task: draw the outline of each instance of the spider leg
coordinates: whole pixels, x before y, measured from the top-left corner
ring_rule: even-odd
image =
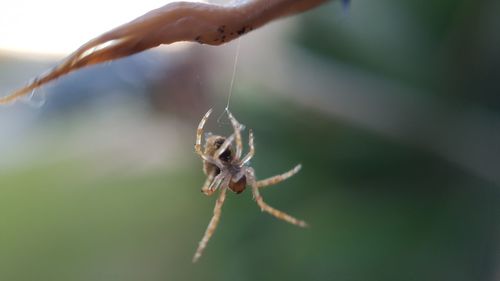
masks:
[[[201,143],[203,131],[203,128],[207,120],[212,112],[212,109],[209,109],[208,111],[201,120],[198,126],[196,136],[195,150],[197,154],[205,160],[207,160],[201,149]]]
[[[246,156],[241,160],[239,165],[240,165],[241,168],[244,165],[253,158],[254,154],[255,154],[254,141],[253,131],[250,128],[249,133],[249,146],[250,150]]]
[[[220,168],[222,168],[222,163],[216,159],[213,158],[203,153],[201,148],[201,144],[203,132],[203,128],[207,120],[212,112],[212,109],[209,109],[209,110],[204,116],[201,120],[198,126],[196,134],[195,151],[202,159],[219,167]]]
[[[298,226],[301,227],[306,227],[308,226],[306,222],[295,218],[285,213],[270,206],[266,203],[263,200],[262,196],[260,195],[259,190],[256,186],[252,186],[252,189],[253,195],[258,205],[260,206],[261,210],[269,213],[277,218]]]
[[[214,190],[210,190],[209,188],[212,184],[213,183],[216,176],[215,175],[215,171],[213,171],[209,173],[206,180],[205,181],[201,189],[201,190],[205,195],[210,196],[214,193]]]
[[[235,135],[233,134],[229,136],[220,147],[214,154],[214,158],[216,159],[220,159],[219,158],[222,154],[229,146],[233,141],[235,137]]]
[[[236,143],[236,150],[234,159],[239,160],[241,156],[243,147],[242,142],[242,140],[240,131],[243,129],[243,125],[240,124],[234,117],[231,112],[228,111],[228,116],[232,124],[234,131]]]
[[[285,173],[278,175],[262,180],[256,182],[255,184],[257,188],[260,188],[272,185],[274,185],[283,181],[291,177],[297,173],[301,168],[301,164],[297,165],[291,170]]]
[[[298,226],[301,227],[306,227],[308,226],[306,222],[295,218],[285,213],[270,206],[265,202],[260,194],[259,189],[256,184],[253,169],[249,168],[248,170],[247,177],[251,184],[253,196],[262,211],[264,211],[276,217],[277,218]]]
[[[212,218],[211,219],[203,237],[199,243],[199,245],[193,257],[193,264],[202,256],[203,251],[206,247],[208,242],[216,229],[217,226],[220,219],[221,212],[222,208],[225,198],[227,188],[224,186],[221,191],[215,205]]]
[[[220,186],[222,181],[226,178],[227,174],[226,172],[220,172],[222,173],[218,174],[210,184],[206,190],[202,190],[206,195],[210,195]]]

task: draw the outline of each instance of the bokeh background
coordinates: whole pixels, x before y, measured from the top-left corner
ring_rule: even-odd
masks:
[[[431,1],[405,0],[354,0],[348,8],[336,0],[305,14],[276,22],[242,37],[231,108],[238,120],[255,131],[257,152],[252,164],[259,179],[283,172],[302,162],[301,172],[289,180],[261,192],[269,204],[310,222],[309,229],[299,229],[260,212],[249,192],[228,195],[221,222],[202,259],[194,266],[190,260],[211,216],[215,198],[202,195],[199,190],[204,180],[200,161],[193,149],[196,125],[209,107],[216,111],[206,128],[213,133],[228,134],[230,125],[224,116],[216,122],[226,103],[236,49],[236,42],[218,48],[185,43],[166,46],[118,61],[85,69],[63,78],[35,92],[32,97],[0,110],[0,280],[107,280],[435,280],[500,280],[500,17],[500,1],[490,0],[453,0]],[[158,4],[147,0],[131,17],[117,0],[86,13],[75,12],[75,6],[89,6],[85,1],[57,6],[24,1],[21,7],[40,19],[15,12],[20,2],[5,1],[2,5],[5,15],[0,36],[0,93],[6,94],[55,64],[74,47],[117,24],[125,22]],[[66,29],[36,28],[46,20]],[[14,33],[29,43],[13,48],[21,39],[11,39]],[[127,16],[126,21],[111,15]],[[99,24],[100,16],[109,21]],[[75,34],[85,36],[78,42]]]

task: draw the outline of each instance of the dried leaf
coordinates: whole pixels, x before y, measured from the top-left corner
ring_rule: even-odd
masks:
[[[201,44],[218,45],[228,42],[277,18],[302,12],[311,9],[327,0],[255,0],[229,6],[222,6],[203,3],[181,2],[170,3],[160,8],[153,10],[138,18],[101,35],[85,44],[66,58],[57,66],[29,82],[26,86],[0,99],[0,104],[5,104],[13,102],[19,98],[27,95],[37,88],[49,82],[78,69],[92,65],[125,57],[164,44],[168,44],[181,41],[193,41]]]

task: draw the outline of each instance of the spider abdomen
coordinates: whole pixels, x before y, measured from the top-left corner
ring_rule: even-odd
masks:
[[[246,187],[246,178],[247,177],[243,176],[237,182],[233,182],[232,179],[229,183],[229,188],[234,192],[238,194],[244,191]]]

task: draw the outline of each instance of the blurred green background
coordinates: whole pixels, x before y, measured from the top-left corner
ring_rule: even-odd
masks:
[[[237,119],[255,132],[257,153],[251,164],[260,178],[276,175],[302,162],[301,172],[285,182],[261,191],[267,203],[310,223],[310,229],[296,228],[259,211],[249,192],[228,195],[219,226],[200,261],[193,266],[191,258],[211,216],[215,198],[199,193],[204,179],[201,162],[193,150],[196,126],[205,112],[214,105],[216,111],[206,130],[227,135],[230,130],[227,119],[215,120],[225,106],[236,44],[220,47],[186,45],[173,51],[174,45],[77,72],[37,91],[31,99],[0,109],[0,280],[365,280],[500,280],[500,38],[499,1],[473,1],[359,0],[344,9],[339,2],[332,2],[306,14],[279,21],[243,37],[231,108]],[[56,59],[3,51],[0,55],[0,88],[3,93],[22,85],[23,81],[57,63]]]

